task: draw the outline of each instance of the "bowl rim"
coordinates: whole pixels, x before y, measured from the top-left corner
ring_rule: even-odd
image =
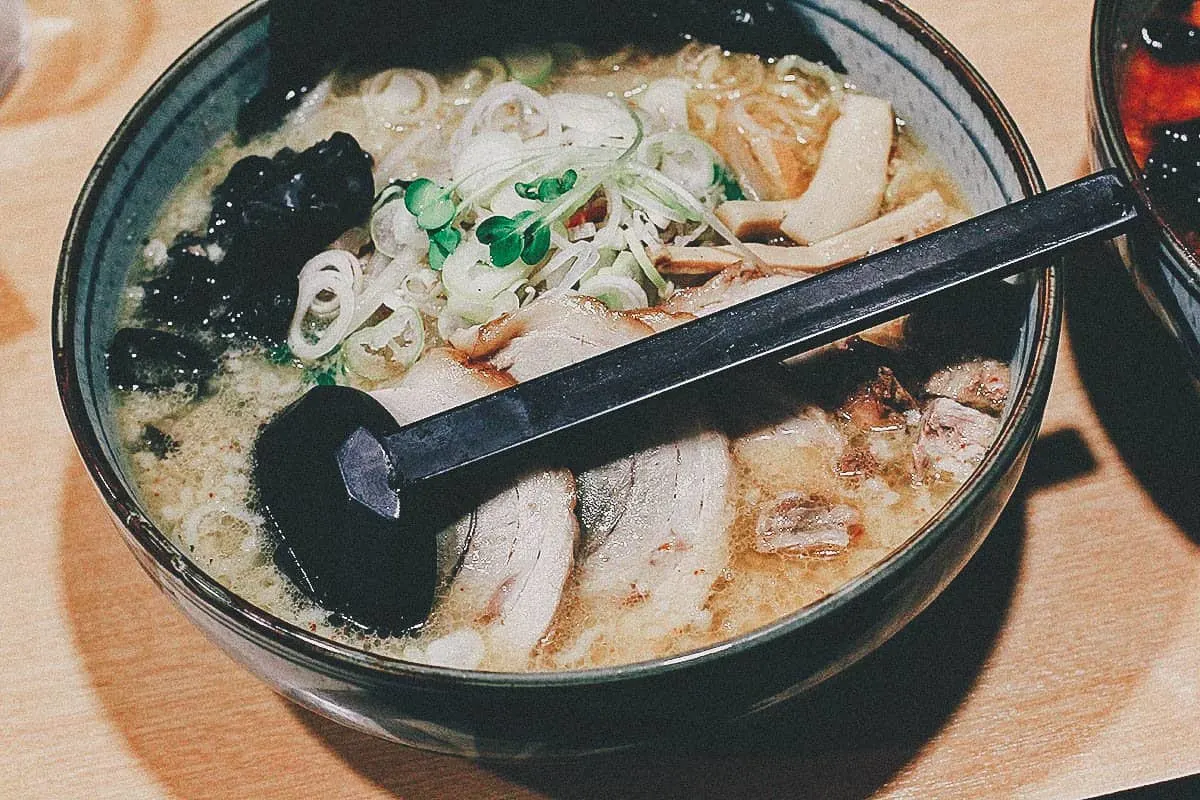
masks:
[[[253,640],[281,658],[333,674],[348,672],[379,683],[399,679],[431,685],[445,684],[536,689],[614,683],[691,668],[786,635],[847,605],[946,538],[1018,461],[1038,429],[1051,383],[1061,325],[1061,292],[1056,261],[1048,265],[1034,285],[1037,315],[1032,325],[1031,357],[1013,396],[1012,405],[983,461],[947,502],[901,545],[836,591],[770,623],[729,640],[668,657],[606,667],[544,672],[492,672],[423,665],[337,643],[283,620],[235,595],[201,570],[149,520],[104,453],[85,406],[75,366],[76,307],[86,234],[104,188],[116,169],[131,137],[192,68],[232,36],[266,16],[268,0],[254,0],[215,26],[173,62],[132,107],[101,152],[76,201],[62,247],[53,298],[52,343],[59,396],[75,442],[93,481],[115,519],[123,526],[126,544],[150,557],[164,574],[196,600],[195,607],[230,631]],[[1023,194],[1030,195],[1045,188],[1028,146],[995,93],[959,51],[921,17],[896,0],[858,0],[901,28],[946,67],[984,115],[1015,169]],[[157,576],[153,576],[178,604],[180,600]]]
[[[1159,206],[1152,199],[1140,168],[1125,135],[1120,114],[1120,88],[1117,78],[1117,49],[1130,42],[1118,40],[1116,20],[1124,0],[1096,0],[1092,15],[1089,51],[1091,96],[1095,116],[1093,123],[1107,162],[1115,165],[1137,194],[1141,210],[1147,213],[1157,236],[1172,257],[1166,260],[1169,269],[1196,299],[1200,301],[1200,258],[1190,250],[1159,210]]]

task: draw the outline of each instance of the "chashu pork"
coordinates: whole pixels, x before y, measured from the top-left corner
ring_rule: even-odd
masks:
[[[493,669],[522,668],[548,629],[557,610],[574,558],[579,526],[574,514],[575,483],[570,471],[560,470],[534,470],[493,494],[439,538],[439,572],[444,588],[437,600],[431,623],[403,653],[411,660],[470,669],[485,664]],[[513,385],[513,379],[488,367],[469,363],[463,355],[449,349],[435,349],[424,355],[397,386],[371,393],[403,425]]]
[[[784,287],[803,279],[801,275],[766,274],[755,269],[736,266],[720,272],[702,284],[675,292],[665,305],[665,310],[676,313],[705,316]]]
[[[453,339],[453,344],[472,359],[485,360],[491,368],[503,370],[518,381],[524,381],[569,365],[693,318],[690,314],[665,312],[652,309],[622,312],[612,311],[599,301],[588,296],[559,294],[545,296],[511,314],[504,315],[486,324],[464,331]]]
[[[730,546],[732,461],[726,436],[685,420],[656,431],[655,442],[631,454],[578,473],[578,512],[584,528],[577,578],[579,608],[588,620],[581,635],[558,655],[562,667],[583,664],[591,647],[620,647],[625,659],[656,655],[673,635],[691,628],[706,629],[712,622],[705,607],[714,582],[728,563]],[[613,312],[589,297],[565,296],[540,299],[515,313],[476,330],[470,340],[460,340],[470,354],[524,381],[650,334],[659,327],[634,312]]]
[[[622,657],[636,660],[660,655],[673,638],[690,630],[705,631],[713,624],[706,605],[714,584],[727,565],[730,554],[732,464],[727,437],[693,422],[683,422],[664,432],[669,439],[599,467],[581,472],[578,477],[579,514],[584,528],[578,578],[578,600],[587,621],[577,640],[568,644],[558,657],[562,666],[586,664],[593,648],[620,650]]]

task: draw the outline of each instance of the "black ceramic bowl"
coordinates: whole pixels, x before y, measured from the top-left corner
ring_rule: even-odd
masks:
[[[230,18],[183,55],[136,105],[109,143],[84,187],[64,245],[56,292],[54,347],[61,398],[79,448],[127,543],[148,573],[207,637],[281,693],[311,710],[360,730],[411,745],[460,754],[508,757],[589,752],[621,747],[659,735],[749,715],[792,697],[851,664],[887,639],[931,602],[978,548],[1013,490],[1040,422],[1048,391],[1060,327],[1058,283],[1053,270],[1024,277],[1019,284],[1027,300],[1026,312],[1012,336],[1013,390],[996,443],[960,492],[902,547],[836,593],[767,626],[730,641],[662,660],[603,669],[545,674],[498,674],[428,667],[372,655],[326,640],[253,607],[212,580],[167,538],[143,512],[115,433],[104,359],[125,277],[164,197],[216,138],[231,130],[241,104],[261,88],[266,75],[268,6],[258,1]],[[787,4],[772,30],[776,37],[802,36],[801,24],[827,41],[861,88],[890,98],[957,179],[969,204],[982,212],[1041,189],[1035,167],[1009,116],[963,57],[924,22],[893,0],[806,0]]]
[[[1114,241],[1115,248],[1128,269],[1142,295],[1182,349],[1193,380],[1200,386],[1200,263],[1163,216],[1161,209],[1152,200],[1123,128],[1120,113],[1122,93],[1131,56],[1141,42],[1141,28],[1158,0],[1096,0],[1091,37],[1091,128],[1093,161],[1097,167],[1115,167],[1134,188],[1140,197],[1146,220],[1129,234]]]

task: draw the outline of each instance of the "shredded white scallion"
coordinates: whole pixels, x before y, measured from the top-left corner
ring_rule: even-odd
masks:
[[[442,94],[436,79],[428,73],[420,70],[405,68],[395,68],[378,73],[364,81],[362,88],[363,103],[372,115],[389,127],[396,127],[423,122],[431,118],[441,104]]]
[[[425,345],[424,323],[418,310],[394,299],[390,314],[377,324],[357,330],[348,336],[342,346],[342,353],[347,369],[370,380],[380,381],[401,373],[412,365],[420,357]]]
[[[491,87],[476,99],[452,136],[450,150],[452,154],[457,155],[469,139],[481,130],[508,130],[516,132],[523,140],[544,136],[546,144],[556,143],[561,136],[562,128],[556,109],[545,97],[536,91],[516,81],[507,81]]]
[[[795,94],[795,108],[771,111],[790,127],[820,110],[842,88],[839,75],[789,57],[764,67],[759,60],[697,44],[679,53],[677,74],[647,83],[644,92],[609,97],[567,91],[545,94],[509,78],[505,65],[486,58],[439,84],[430,74],[408,69],[389,70],[364,81],[364,101],[377,117],[389,119],[400,139],[375,170],[377,179],[388,183],[377,198],[368,227],[372,247],[361,261],[349,251],[329,251],[312,260],[303,270],[288,340],[295,356],[310,364],[340,347],[348,373],[377,381],[402,373],[427,345],[426,327],[445,340],[548,294],[578,293],[598,297],[612,308],[627,309],[665,300],[675,288],[657,269],[649,253],[666,243],[677,245],[724,240],[750,265],[761,265],[758,257],[713,213],[725,197],[729,175],[740,175],[705,138],[715,132],[694,114],[707,104],[734,115],[752,136],[775,138],[773,118],[751,112],[750,104]],[[420,177],[409,171],[415,158],[427,166],[423,173],[438,186],[438,202],[454,204],[449,221],[422,229],[423,211],[405,204],[405,181]],[[512,254],[512,236],[522,237],[520,257],[501,268],[492,263],[492,252]],[[447,149],[431,156],[424,152],[444,126],[453,128]],[[545,254],[531,242],[548,229],[550,242]],[[484,245],[475,232],[491,218]],[[430,262],[431,246],[444,257]]]

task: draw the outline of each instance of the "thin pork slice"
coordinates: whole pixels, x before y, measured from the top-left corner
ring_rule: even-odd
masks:
[[[573,563],[579,525],[574,514],[576,485],[569,470],[533,470],[485,501],[457,527],[469,526],[469,542],[457,572],[435,610],[442,633],[429,644],[463,629],[477,632],[482,640],[489,668],[521,670],[546,633],[557,610]],[[473,669],[478,662],[452,664]]]
[[[575,489],[573,476],[566,470],[533,471],[496,492],[439,538],[439,573],[443,582],[428,628],[404,651],[406,659],[462,668],[475,668],[483,664],[496,669],[522,669],[550,625],[572,566],[579,525],[574,515]],[[371,393],[403,425],[513,385],[513,379],[484,365],[472,365],[461,353],[448,349],[435,349],[424,355],[397,386]]]
[[[789,490],[777,496],[759,513],[756,524],[755,548],[758,552],[802,558],[820,558],[837,556],[846,550],[852,539],[862,532],[861,515],[857,508],[846,503],[834,501],[818,495]]]
[[[664,306],[667,311],[690,314],[698,317],[707,315],[799,281],[803,275],[765,274],[755,269],[736,266],[719,273],[701,285],[680,290],[674,293]]]
[[[685,422],[668,433],[672,439],[578,475],[579,512],[583,528],[582,553],[578,569],[579,602],[586,621],[581,634],[558,655],[562,667],[586,664],[593,649],[619,651],[627,659],[651,658],[666,650],[674,637],[708,629],[713,623],[706,606],[714,584],[728,563],[730,548],[732,462],[726,436]]]
[[[928,380],[925,386],[925,392],[930,395],[949,398],[963,405],[994,415],[1000,414],[1003,410],[1010,391],[1011,373],[1009,366],[997,360],[980,358],[944,367],[935,372]]]
[[[591,297],[565,294],[540,298],[521,309],[457,336],[454,345],[473,359],[486,359],[488,366],[505,371],[518,381],[525,381],[639,339],[691,317],[650,311],[615,312]]]
[[[982,460],[996,436],[999,426],[997,419],[983,412],[943,397],[934,397],[926,404],[921,417],[919,434],[913,446],[914,465],[919,478],[935,477],[940,473],[946,473],[958,480],[965,480]]]
[[[515,381],[510,376],[482,365],[472,364],[461,352],[448,348],[437,348],[431,350],[415,363],[397,385],[369,393],[388,410],[400,425],[406,425],[514,385]]]

